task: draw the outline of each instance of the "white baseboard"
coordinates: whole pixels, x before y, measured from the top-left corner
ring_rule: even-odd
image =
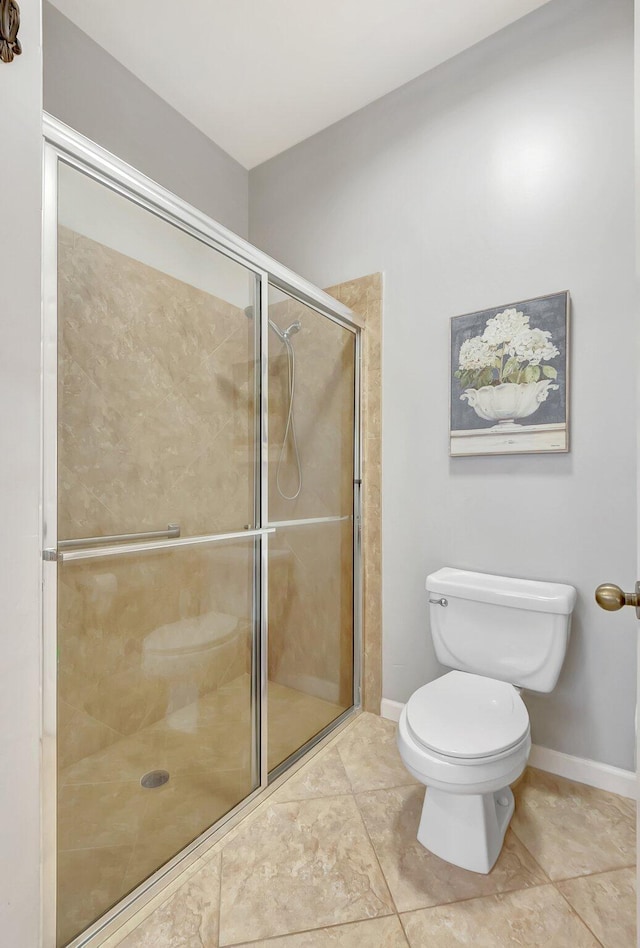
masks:
[[[638,787],[635,772],[626,770],[591,760],[576,757],[551,749],[532,744],[528,765],[547,772],[632,799],[636,799],[638,795]],[[381,702],[381,717],[398,722],[403,707],[403,703],[383,698]]]
[[[404,704],[390,699],[382,698],[381,702],[380,715],[382,717],[395,722],[399,721]]]
[[[631,799],[636,799],[638,795],[636,773],[592,760],[575,757],[555,750],[536,745],[532,745],[529,761],[530,766],[600,789],[615,793]]]

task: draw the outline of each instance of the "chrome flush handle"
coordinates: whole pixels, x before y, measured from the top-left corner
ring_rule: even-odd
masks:
[[[447,607],[448,605],[448,600],[443,597],[439,599],[429,599],[429,604],[435,604],[439,605],[443,607]]]

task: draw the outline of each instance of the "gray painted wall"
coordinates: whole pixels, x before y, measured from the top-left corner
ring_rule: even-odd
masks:
[[[111,151],[239,235],[246,238],[248,229],[248,172],[237,162],[158,96],[49,3],[45,1],[43,9],[44,51],[44,106],[47,111]]]
[[[19,34],[24,53],[10,65],[0,64],[2,143],[0,150],[0,197],[3,219],[0,229],[0,285],[3,289],[0,319],[2,340],[0,382],[0,495],[3,499],[0,549],[1,659],[0,668],[0,755],[4,775],[0,781],[0,941],[5,945],[34,946],[39,945],[40,863],[40,573],[40,512],[41,300],[41,106],[42,66],[39,0],[21,0],[22,26]]]
[[[605,615],[593,602],[593,587],[610,578],[629,587],[636,578],[635,338],[633,128],[633,0],[556,0],[458,57],[250,172],[251,241],[322,286],[382,269],[385,275],[383,413],[384,696],[404,702],[416,687],[439,674],[428,631],[424,576],[442,565],[574,583],[579,594],[569,652],[559,684],[550,696],[527,696],[537,744],[626,768],[633,768],[637,621],[632,614]],[[448,459],[448,317],[569,288],[573,302],[572,448],[568,455]]]

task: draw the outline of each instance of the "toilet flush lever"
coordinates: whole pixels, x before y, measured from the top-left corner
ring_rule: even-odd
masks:
[[[640,582],[636,582],[634,593],[626,593],[618,586],[612,583],[607,583],[599,585],[595,592],[596,601],[600,607],[607,611],[616,611],[626,606],[630,606],[635,607],[636,615],[640,620]]]
[[[443,607],[447,607],[448,605],[448,600],[443,597],[439,599],[429,599],[429,604],[435,604],[439,605]]]

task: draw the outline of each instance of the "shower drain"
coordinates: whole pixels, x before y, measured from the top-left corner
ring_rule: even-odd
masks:
[[[164,770],[154,770],[144,774],[141,778],[140,783],[143,788],[152,789],[157,788],[165,784],[169,781],[170,775],[168,771]]]

